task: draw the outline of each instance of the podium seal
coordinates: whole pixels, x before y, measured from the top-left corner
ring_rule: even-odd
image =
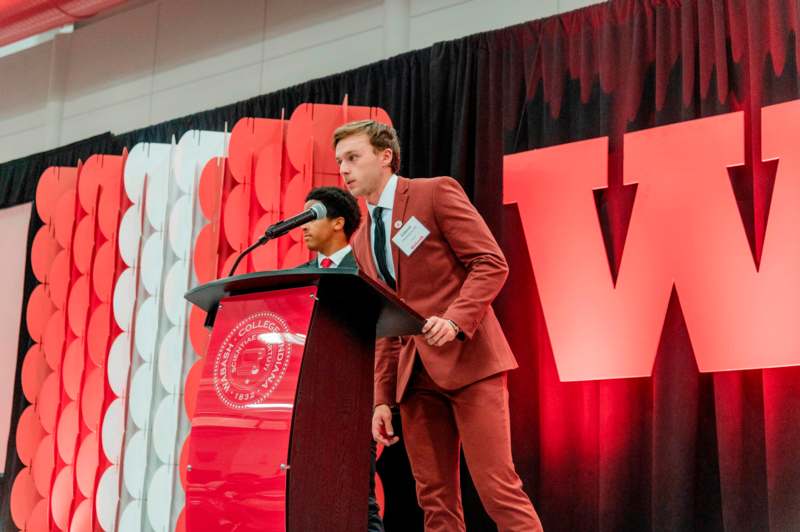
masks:
[[[219,399],[228,407],[234,409],[243,409],[257,405],[267,399],[275,390],[282,381],[292,354],[292,344],[289,340],[289,329],[285,320],[275,312],[264,311],[254,313],[237,323],[229,332],[214,355],[213,380],[215,391]]]

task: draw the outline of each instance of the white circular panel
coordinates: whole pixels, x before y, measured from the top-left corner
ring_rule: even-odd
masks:
[[[183,134],[179,142],[174,162],[175,166],[175,179],[180,189],[185,193],[192,193],[199,178],[200,173],[208,161],[214,157],[222,157],[225,153],[225,146],[228,136],[222,132],[199,130],[190,130]]]
[[[104,416],[102,428],[102,445],[105,456],[112,464],[118,464],[121,451],[125,427],[124,410],[123,400],[117,397],[109,406]]]
[[[168,167],[171,150],[171,144],[149,143],[139,143],[134,146],[127,155],[124,173],[124,182],[126,193],[132,202],[137,203],[140,199],[145,178],[145,174],[164,172],[164,167]]]
[[[189,252],[189,246],[191,241],[192,219],[192,198],[187,195],[182,195],[173,205],[170,213],[169,228],[169,238],[172,249],[177,256],[182,259],[186,259]]]
[[[174,324],[185,321],[186,307],[186,302],[184,295],[188,288],[187,284],[188,272],[187,262],[178,259],[172,266],[169,271],[165,280],[164,289],[164,307],[168,318]]]
[[[152,434],[152,444],[158,457],[162,463],[169,464],[175,464],[174,454],[177,436],[179,399],[177,395],[167,395],[161,401],[156,410]]]
[[[121,273],[116,283],[113,298],[113,311],[115,320],[118,326],[124,331],[129,331],[131,326],[133,311],[136,297],[135,274],[133,268],[128,268]]]
[[[144,245],[142,252],[142,260],[140,264],[141,282],[149,294],[155,294],[159,288],[163,267],[163,234],[160,232],[155,232],[148,237]]]
[[[168,162],[164,165],[159,165],[154,167],[148,175],[148,179],[146,195],[146,203],[145,207],[147,219],[151,227],[159,231],[163,229],[166,216],[168,201],[169,169]]]
[[[118,532],[142,532],[141,523],[142,502],[138,500],[132,500],[125,508],[122,512],[119,525]]]
[[[123,396],[126,389],[130,365],[130,335],[126,332],[122,332],[115,339],[110,349],[107,364],[107,370],[109,386],[117,397]]]
[[[158,323],[158,316],[157,301],[155,297],[149,297],[139,307],[136,318],[135,344],[137,351],[142,358],[147,361],[152,360],[155,345]]]
[[[119,499],[118,470],[116,464],[108,467],[102,475],[99,482],[96,496],[95,505],[98,523],[104,531],[112,531],[114,528],[117,507]]]
[[[173,466],[163,465],[153,474],[148,491],[147,502],[147,508],[148,520],[155,531],[168,530],[172,493],[172,486],[175,467]]]
[[[177,327],[172,327],[163,338],[159,349],[158,360],[158,367],[159,379],[163,387],[168,393],[172,394],[179,393],[181,382],[181,366],[183,354],[182,345],[182,331]]]
[[[138,428],[145,428],[149,417],[152,398],[152,367],[150,363],[144,363],[136,371],[131,382],[130,396],[128,405],[130,416]]]
[[[130,495],[134,498],[139,499],[143,496],[145,473],[147,466],[147,452],[144,431],[137,431],[130,439],[125,448],[125,454],[123,466],[123,480],[125,487]]]
[[[127,266],[134,266],[138,252],[141,235],[141,226],[140,213],[139,209],[136,205],[132,205],[124,214],[120,222],[119,233],[119,241],[118,245],[121,257]]]

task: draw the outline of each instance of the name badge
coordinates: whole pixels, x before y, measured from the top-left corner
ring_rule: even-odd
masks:
[[[417,218],[412,216],[403,226],[401,230],[396,233],[392,240],[397,246],[406,256],[410,256],[428,236],[430,232]]]

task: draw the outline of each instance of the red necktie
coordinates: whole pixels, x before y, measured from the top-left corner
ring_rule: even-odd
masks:
[[[320,266],[323,268],[330,268],[333,263],[332,259],[325,257],[320,262]]]

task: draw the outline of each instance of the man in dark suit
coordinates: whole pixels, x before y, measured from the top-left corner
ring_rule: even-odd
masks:
[[[411,180],[399,177],[400,147],[394,128],[367,119],[343,125],[334,132],[333,142],[340,173],[352,195],[365,197],[371,221],[353,240],[353,251],[361,270],[396,292],[402,300],[428,318],[421,334],[391,341],[380,339],[376,345],[373,438],[387,446],[396,443],[390,406],[399,405],[407,450],[417,486],[417,498],[425,514],[425,527],[428,532],[465,532],[459,480],[459,450],[463,451],[477,491],[486,510],[501,532],[532,532],[541,530],[541,524],[512,462],[506,373],[518,366],[491,306],[509,273],[506,261],[488,227],[454,179],[448,176]]]
[[[306,197],[305,209],[309,208],[315,203],[325,204],[327,214],[325,218],[306,223],[302,226],[304,242],[309,249],[317,252],[317,257],[301,266],[327,268],[349,268],[356,269],[357,265],[350,246],[349,241],[361,222],[361,212],[355,199],[347,192],[337,187],[319,187],[312,190]],[[371,457],[370,490],[368,506],[368,532],[383,532],[383,525],[375,493],[375,476],[376,444],[374,439],[371,443]]]

